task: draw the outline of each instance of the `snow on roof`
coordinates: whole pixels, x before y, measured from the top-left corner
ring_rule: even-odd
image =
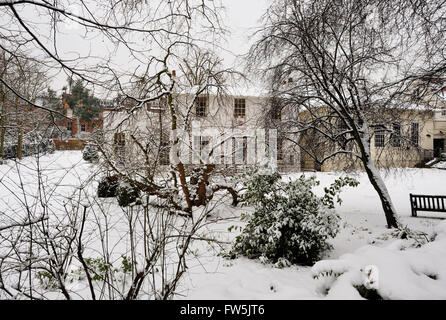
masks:
[[[227,89],[231,95],[237,96],[256,97],[267,97],[271,96],[268,89],[258,85],[252,84],[250,85],[233,86]]]
[[[265,87],[261,85],[251,82],[241,82],[237,84],[232,84],[226,85],[221,88],[218,88],[214,86],[210,86],[206,89],[206,93],[211,95],[215,95],[219,93],[224,92],[232,96],[255,97],[269,97],[269,90]],[[177,94],[194,94],[201,89],[199,85],[190,87],[186,86],[181,89],[176,91]]]

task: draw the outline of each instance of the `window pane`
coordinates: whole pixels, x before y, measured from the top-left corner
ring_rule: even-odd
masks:
[[[283,138],[281,137],[280,136],[277,140],[277,160],[283,160]]]
[[[245,99],[235,99],[234,102],[234,116],[237,117],[245,117],[246,113],[246,104]]]
[[[168,138],[164,136],[163,136],[160,148],[160,157],[159,155],[161,165],[166,165],[170,164],[169,155],[170,151],[170,147]]]
[[[208,100],[207,97],[198,97],[196,100],[196,115],[199,117],[206,117],[207,109],[207,104]]]
[[[385,133],[382,131],[378,131],[376,132],[375,133],[375,147],[384,147],[385,143]]]

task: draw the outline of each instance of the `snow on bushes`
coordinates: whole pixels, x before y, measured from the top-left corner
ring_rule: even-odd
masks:
[[[125,182],[121,182],[118,186],[116,192],[118,203],[121,207],[126,207],[133,203],[139,203],[140,196],[140,192],[138,188],[135,186]]]
[[[113,175],[102,178],[98,185],[98,197],[100,198],[117,197],[118,203],[121,207],[126,207],[133,203],[138,203],[140,199],[140,190],[136,186],[123,181],[119,179],[118,175]]]
[[[325,260],[317,262],[312,269],[313,277],[321,280],[318,292],[326,294],[326,298],[337,299],[353,299],[370,298],[370,295],[382,299],[446,299],[446,220],[437,226],[434,241],[417,248],[405,248],[405,240],[397,240],[384,248],[369,245],[362,247],[353,253],[342,255],[338,260]],[[367,278],[364,272],[367,266],[374,266],[378,272],[376,278],[376,285],[371,288],[367,288]]]
[[[83,160],[87,161],[88,162],[93,162],[98,160],[99,158],[99,153],[97,147],[92,143],[87,143],[83,150],[82,151]]]
[[[55,145],[53,140],[36,133],[30,133],[25,135],[22,142],[21,151],[23,157],[40,154],[49,154],[54,153],[55,149]],[[6,142],[4,148],[3,159],[16,159],[18,152],[18,144],[15,142]]]
[[[117,175],[113,175],[115,176],[109,176],[105,177],[99,182],[98,187],[98,197],[101,198],[115,197],[117,193],[117,188],[119,184],[119,179]]]
[[[313,177],[307,178],[303,175],[295,181],[283,182],[279,173],[267,174],[259,174],[258,169],[247,176],[252,176],[244,184],[247,190],[243,195],[244,205],[254,206],[254,213],[250,215],[242,215],[242,219],[247,223],[241,234],[237,236],[230,253],[231,258],[240,255],[247,256],[251,258],[260,258],[260,261],[275,263],[277,267],[284,267],[294,263],[311,264],[319,258],[323,252],[331,248],[327,241],[329,237],[335,237],[339,229],[340,218],[334,211],[334,196],[340,202],[338,195],[343,186],[356,186],[359,182],[347,177],[338,179],[329,187],[325,189],[324,197],[317,197],[311,189],[320,183]]]

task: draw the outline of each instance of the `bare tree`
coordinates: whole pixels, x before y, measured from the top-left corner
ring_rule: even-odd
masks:
[[[109,96],[116,92],[125,97],[131,93],[132,83],[131,79],[140,78],[159,77],[160,81],[165,81],[169,70],[162,69],[166,63],[172,69],[176,58],[181,59],[191,46],[207,47],[209,39],[217,40],[224,32],[219,19],[220,1],[157,1],[131,0],[113,4],[108,1],[80,1],[76,2],[62,1],[51,2],[33,1],[9,1],[0,3],[0,11],[2,18],[0,29],[1,48],[10,55],[25,58],[46,67],[52,72],[65,72],[70,80],[75,77],[84,81],[105,96]],[[79,36],[92,43],[92,48],[86,52],[80,48],[71,48],[68,52],[64,49],[68,42],[62,40],[68,30],[71,36]],[[144,93],[145,97],[134,97],[140,100],[148,99],[148,94],[162,90],[160,82]],[[0,79],[12,92],[18,90],[4,78]],[[49,22],[44,24],[37,23],[44,20]],[[79,53],[73,55],[73,50]]]
[[[220,106],[226,103],[227,87],[233,77],[241,75],[236,72],[223,67],[220,59],[207,51],[203,52],[197,48],[189,48],[190,55],[183,58],[179,66],[181,74],[173,70],[170,74],[170,81],[165,84],[161,93],[149,99],[134,103],[127,107],[121,107],[121,112],[112,112],[106,116],[106,126],[104,135],[109,138],[97,145],[107,162],[112,173],[148,192],[171,200],[177,209],[182,210],[190,215],[193,207],[205,206],[213,197],[214,193],[225,190],[231,193],[234,205],[238,203],[237,191],[229,185],[215,184],[210,188],[211,175],[216,174],[216,166],[203,161],[191,168],[189,160],[180,155],[191,151],[190,141],[179,141],[187,138],[182,134],[191,132],[191,121],[195,119],[198,102],[203,98],[209,103],[208,99],[210,94],[215,98],[215,105]],[[152,87],[161,80],[156,77],[137,81],[135,87],[135,95],[147,94],[147,89]],[[156,182],[166,170],[169,174],[162,184]],[[177,160],[171,162],[173,156]],[[184,148],[177,148],[181,144]],[[208,153],[212,153],[211,147]],[[177,145],[176,149],[171,151]]]
[[[38,151],[37,144],[47,145],[49,134],[45,134],[52,127],[51,114],[38,108],[34,108],[31,104],[34,103],[42,97],[44,90],[48,84],[48,78],[44,69],[40,69],[40,65],[31,60],[8,54],[2,51],[2,60],[3,64],[2,77],[11,85],[16,89],[13,93],[6,85],[1,84],[0,96],[1,94],[0,123],[1,128],[0,135],[0,158],[5,158],[16,157],[20,159],[25,155],[29,155]]]
[[[11,298],[47,299],[54,293],[67,299],[77,298],[79,294],[70,281],[79,282],[92,299],[118,298],[135,299],[142,297],[168,299],[176,293],[182,276],[187,268],[187,259],[194,241],[217,242],[198,231],[208,224],[207,218],[218,199],[214,196],[221,190],[229,190],[236,204],[238,195],[227,185],[210,184],[214,167],[201,165],[192,172],[180,161],[167,166],[168,176],[159,176],[167,167],[161,167],[162,154],[181,137],[170,134],[178,129],[188,130],[198,97],[212,91],[219,97],[223,95],[226,81],[233,72],[222,67],[208,40],[216,41],[224,32],[219,19],[220,1],[185,0],[159,1],[132,0],[115,2],[103,1],[16,1],[0,2],[0,48],[16,59],[26,59],[51,72],[65,72],[70,79],[80,79],[92,90],[105,98],[118,97],[111,113],[120,112],[124,115],[118,123],[97,134],[96,143],[102,154],[101,165],[88,179],[81,179],[72,193],[59,197],[60,180],[47,185],[40,167],[35,170],[39,182],[37,192],[13,179],[10,195],[16,189],[23,194],[17,197],[19,204],[15,211],[27,215],[16,223],[6,210],[0,214],[7,222],[2,224],[0,266],[0,290]],[[122,184],[135,186],[141,193],[137,201],[121,209],[122,216],[111,216],[107,201],[98,198],[92,182],[102,170],[117,176]],[[102,42],[98,48],[85,51],[72,47],[78,54],[66,53],[61,40],[67,30],[88,40]],[[0,74],[0,81],[8,92],[23,102],[54,115],[59,115],[57,110],[37,103],[22,93],[18,84]],[[138,120],[152,122],[154,130],[146,136],[131,126]],[[126,257],[117,247],[128,240],[130,244]],[[102,138],[112,131],[112,146]],[[126,152],[124,145],[131,142],[134,153]],[[128,141],[113,135],[123,130]],[[184,72],[181,77],[175,73],[182,67]],[[186,99],[179,99],[178,92],[183,92]],[[47,18],[48,24],[35,23]],[[47,213],[42,217],[37,214],[42,211]],[[115,151],[126,158],[115,156]],[[123,56],[130,59],[119,61]]]
[[[278,0],[271,5],[264,17],[264,26],[259,33],[259,39],[251,49],[249,58],[251,67],[260,68],[273,85],[272,95],[287,105],[299,108],[300,116],[295,125],[299,128],[298,132],[311,138],[318,148],[325,144],[331,145],[316,162],[322,163],[336,157],[345,156],[360,161],[380,199],[386,218],[388,227],[398,227],[397,215],[386,187],[371,157],[370,144],[376,125],[381,126],[390,123],[392,110],[404,111],[409,103],[404,97],[413,82],[425,76],[443,75],[445,71],[444,13],[446,9],[444,1],[397,1],[390,4],[386,1],[332,0],[316,1]],[[308,137],[295,143],[308,142]],[[385,125],[383,130],[393,130]],[[304,150],[316,157],[310,150]]]

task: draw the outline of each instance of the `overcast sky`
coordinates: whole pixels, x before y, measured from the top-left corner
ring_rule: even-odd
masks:
[[[249,35],[252,34],[259,25],[259,20],[266,10],[271,1],[268,0],[223,0],[223,3],[226,8],[226,19],[225,24],[230,28],[231,34],[229,47],[235,54],[241,54],[246,53],[249,48],[250,44],[248,40]]]
[[[229,51],[222,50],[218,52],[228,66],[234,64],[238,65],[238,59],[236,60],[235,56],[245,54],[249,49],[251,43],[248,38],[259,26],[259,20],[264,13],[271,2],[268,0],[222,0],[223,5],[226,9],[222,16],[224,20],[224,24],[231,32],[227,39],[228,45],[224,48]],[[99,45],[93,41],[85,41],[82,36],[73,34],[68,27],[61,38],[62,44],[59,40],[59,46],[64,52],[65,57],[68,53],[74,56],[81,55],[87,55],[92,48]],[[52,87],[59,91],[66,85],[66,75],[62,73],[54,76],[52,83]]]

